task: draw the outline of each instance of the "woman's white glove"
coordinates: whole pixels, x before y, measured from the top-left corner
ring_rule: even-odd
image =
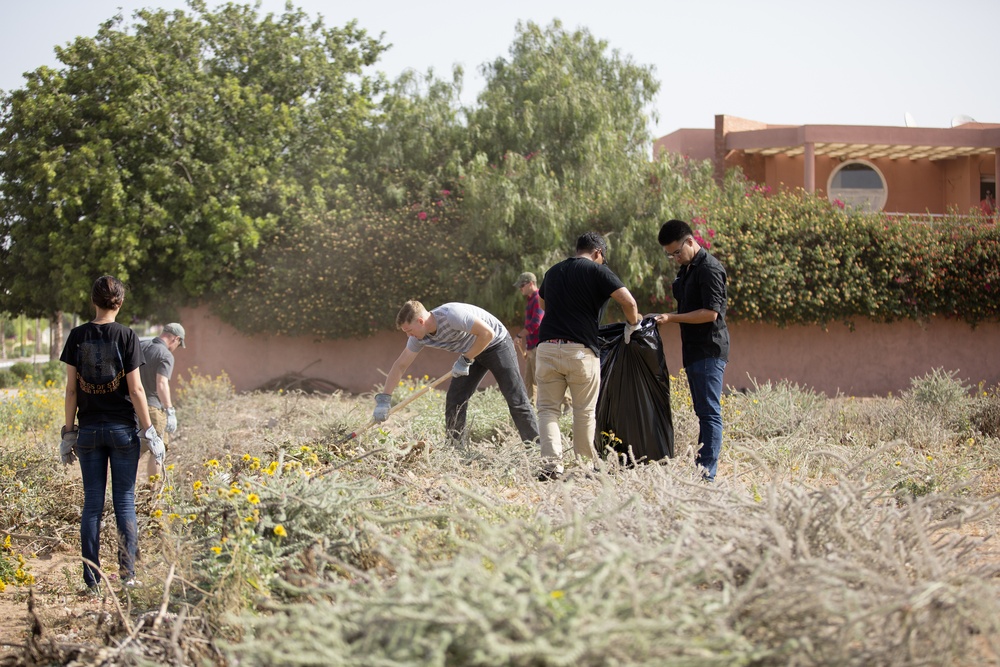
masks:
[[[139,433],[141,445],[150,451],[151,454],[155,459],[158,464],[162,464],[165,457],[165,448],[162,439],[157,433],[152,425],[144,432]]]

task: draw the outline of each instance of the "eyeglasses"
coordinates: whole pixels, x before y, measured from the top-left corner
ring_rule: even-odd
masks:
[[[677,250],[673,251],[663,251],[670,257],[676,259],[683,251],[687,243],[688,239],[693,238],[690,236],[685,236],[681,241],[681,246]]]

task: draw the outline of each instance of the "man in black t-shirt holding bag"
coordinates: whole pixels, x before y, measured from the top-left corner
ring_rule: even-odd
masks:
[[[607,246],[603,237],[595,232],[587,232],[577,239],[576,255],[553,266],[545,274],[539,292],[545,314],[540,326],[536,360],[537,404],[543,470],[537,475],[540,481],[556,480],[563,475],[562,444],[558,422],[565,393],[569,389],[573,406],[573,447],[577,457],[595,460],[596,410],[601,381],[599,326],[605,304],[610,297],[620,304],[626,317],[625,343],[639,326],[640,316],[634,298],[618,277],[606,266]]]

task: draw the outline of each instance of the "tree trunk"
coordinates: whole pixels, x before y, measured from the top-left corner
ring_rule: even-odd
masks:
[[[6,359],[7,357],[6,353],[5,330],[5,318],[0,314],[0,359]]]
[[[51,321],[50,342],[49,355],[51,360],[58,360],[61,354],[61,350],[63,342],[63,311],[56,311]]]

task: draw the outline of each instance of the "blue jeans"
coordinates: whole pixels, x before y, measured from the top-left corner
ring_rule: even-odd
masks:
[[[84,486],[84,503],[81,522],[82,556],[100,567],[100,530],[105,501],[108,470],[110,464],[112,487],[112,498],[118,534],[118,557],[121,577],[128,579],[134,575],[137,546],[137,524],[135,506],[135,486],[140,450],[140,443],[136,426],[118,423],[101,423],[80,428],[76,448]],[[84,562],[83,569],[85,583],[89,586],[97,585],[99,577],[93,569]]]
[[[700,447],[695,458],[695,464],[703,469],[702,474],[706,480],[711,481],[716,477],[718,461],[721,452],[723,428],[721,414],[721,397],[723,386],[723,376],[726,362],[718,358],[707,358],[689,364],[685,367],[694,409],[700,423],[699,442]]]
[[[446,398],[446,428],[450,438],[463,443],[466,439],[466,424],[468,403],[488,371],[492,373],[502,394],[507,402],[510,413],[522,441],[535,442],[539,436],[536,416],[529,399],[521,375],[513,342],[508,335],[504,340],[478,354],[469,370],[469,375],[451,379]]]

